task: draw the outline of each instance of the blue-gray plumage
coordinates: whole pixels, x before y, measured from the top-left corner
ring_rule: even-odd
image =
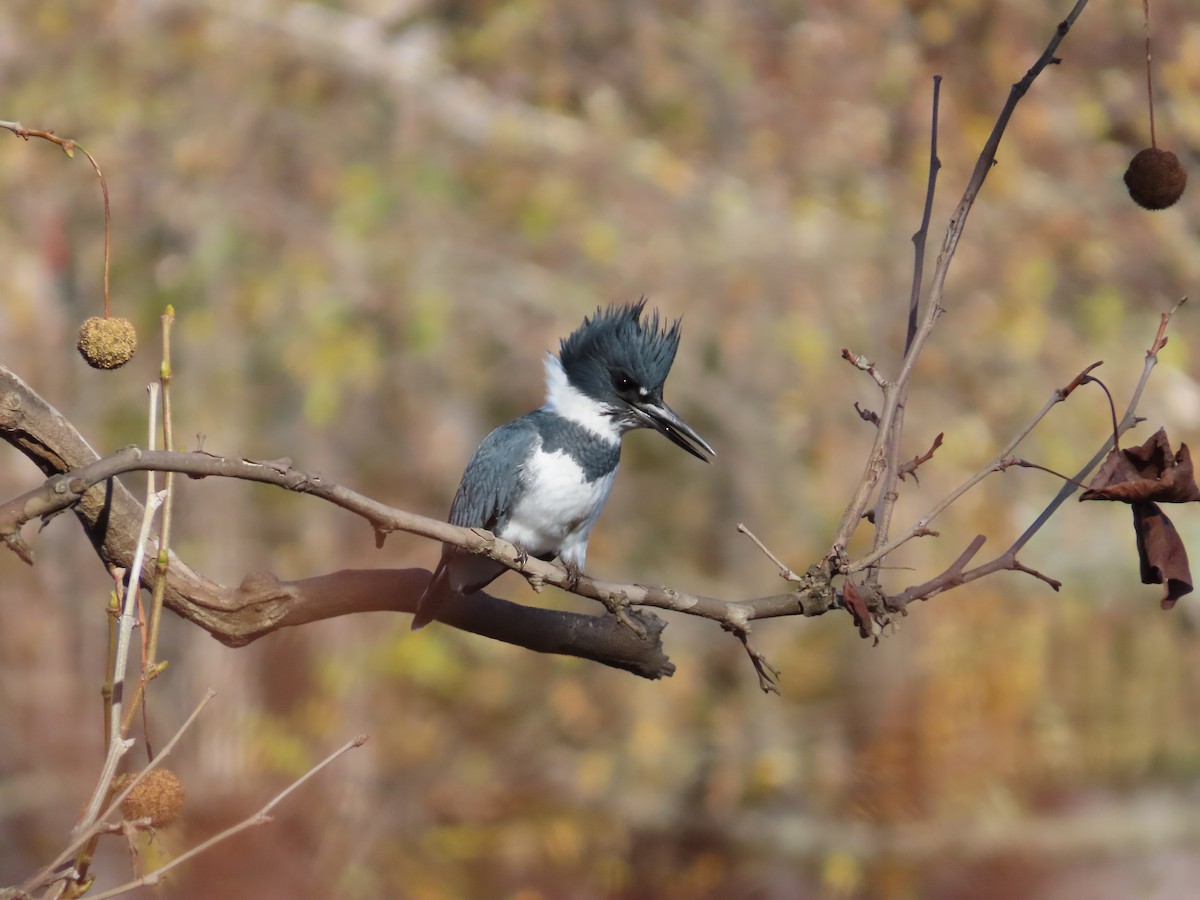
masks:
[[[480,445],[467,466],[450,510],[451,524],[487,529],[535,558],[550,560],[557,556],[574,579],[582,574],[589,535],[609,495],[619,461],[621,436],[634,428],[651,427],[705,462],[715,452],[663,401],[662,390],[679,345],[680,321],[660,330],[657,311],[643,320],[644,301],[599,311],[560,343],[560,355],[546,358],[547,398],[543,407],[494,430]],[[436,617],[448,598],[479,591],[505,570],[503,564],[447,544],[414,616],[412,628],[420,628]]]

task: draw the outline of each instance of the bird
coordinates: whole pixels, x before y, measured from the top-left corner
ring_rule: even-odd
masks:
[[[661,326],[658,311],[645,315],[645,297],[636,302],[600,308],[560,343],[558,356],[548,351],[545,358],[546,398],[542,407],[496,428],[483,440],[467,465],[449,511],[450,524],[485,529],[517,547],[523,556],[549,561],[557,557],[576,585],[583,572],[589,537],[612,489],[620,457],[622,437],[631,430],[649,427],[695,457],[708,463],[716,452],[663,399],[663,387],[675,358],[681,335],[681,319]],[[416,631],[435,619],[451,597],[469,595],[487,586],[507,569],[502,563],[446,543],[439,561],[417,607],[411,626]]]

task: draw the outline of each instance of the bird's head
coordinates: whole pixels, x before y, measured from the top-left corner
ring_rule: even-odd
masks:
[[[672,410],[663,399],[663,388],[676,354],[680,338],[680,321],[676,320],[668,327],[661,327],[657,311],[643,317],[645,298],[634,303],[600,309],[560,343],[559,362],[569,385],[601,408],[602,414],[610,418],[620,431],[643,427],[654,429],[691,454],[705,461],[715,453],[711,446]]]

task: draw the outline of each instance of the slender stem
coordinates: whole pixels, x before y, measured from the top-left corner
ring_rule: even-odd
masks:
[[[109,279],[111,236],[111,220],[109,192],[105,178],[95,158],[83,147],[73,140],[59,137],[52,131],[26,128],[18,122],[0,121],[0,128],[7,129],[27,141],[32,137],[43,139],[60,146],[69,158],[73,158],[76,149],[83,153],[93,168],[100,182],[103,198],[104,220],[104,318],[110,317],[109,300]]]
[[[142,630],[141,674],[126,712],[122,719],[120,732],[123,736],[128,734],[140,704],[144,702],[144,689],[148,665],[146,629]],[[136,572],[131,574],[129,582],[130,595],[140,601],[140,574],[145,545],[149,538],[150,520],[144,520],[137,553],[135,557]],[[153,450],[157,437],[157,417],[159,393],[159,384],[152,383],[146,387],[149,398],[148,421],[148,447]],[[165,494],[156,491],[155,473],[147,471],[147,498],[157,497],[155,508],[162,502]],[[119,682],[124,679],[125,665],[121,660],[120,673],[117,677]],[[130,627],[132,627],[132,616],[130,616]],[[149,511],[150,505],[149,501],[146,507]]]
[[[1146,353],[1142,373],[1128,403],[1120,423],[1115,426],[1113,435],[1096,453],[1074,477],[1073,482],[1083,482],[1087,475],[1108,455],[1121,435],[1138,423],[1136,412],[1141,397],[1158,360],[1158,353],[1166,344],[1166,328],[1172,317],[1187,300],[1186,295],[1167,313],[1162,314],[1156,335]],[[1077,489],[1075,485],[1069,483],[1063,485],[1052,501],[1012,545],[1010,552],[1018,552],[1046,522],[1050,517]]]
[[[910,293],[909,316],[904,352],[907,356],[916,337],[927,237],[936,190],[937,177],[941,164],[937,154],[941,75],[933,78],[929,170],[921,226],[913,236],[914,254],[913,280]],[[873,549],[877,550],[888,543],[892,517],[898,497],[899,463],[904,426],[907,386],[901,388],[891,429],[886,441],[883,479],[875,510],[875,530]],[[878,585],[879,572],[877,568],[868,573],[869,581]]]
[[[1075,475],[1070,482],[1065,483],[1048,505],[1012,545],[1009,552],[1017,553],[1049,519],[1062,504],[1079,489],[1078,484],[1083,483],[1092,470],[1099,465],[1113,448],[1119,436],[1137,424],[1136,410],[1150,375],[1157,363],[1157,353],[1149,353],[1145,358],[1143,371],[1127,406],[1125,413],[1113,433],[1093,456]]]
[[[981,152],[963,195],[949,224],[935,266],[924,313],[896,379],[884,387],[884,405],[874,443],[869,453],[855,493],[846,507],[827,556],[827,564],[836,569],[849,539],[858,526],[886,464],[883,445],[891,436],[896,410],[905,397],[905,388],[924,346],[943,310],[942,301],[946,277],[971,209],[995,160],[998,147],[1016,106],[1042,71],[1057,60],[1055,52],[1087,4],[1087,0],[1077,0],[1066,18],[1060,22],[1042,54],[1021,79],[1013,85],[1008,98]]]
[[[1065,399],[1067,393],[1062,389],[1057,389],[1036,414],[992,460],[945,497],[901,535],[883,546],[875,548],[865,556],[848,564],[846,568],[847,574],[860,571],[874,564],[917,535],[927,533],[929,524],[962,496],[986,477],[1002,468],[1005,461],[1019,445],[1058,403]]]
[[[779,568],[781,577],[790,581],[797,582],[801,580],[792,570],[781,561],[779,557],[775,554],[743,523],[738,523],[736,530],[749,538],[767,558]]]
[[[111,218],[109,193],[107,183],[97,162],[87,150],[80,146],[79,148],[84,154],[92,165],[99,179],[103,198],[104,222],[104,247],[103,270],[104,314],[106,319],[110,317],[110,267],[111,245]]]
[[[103,733],[104,739],[103,746],[106,750],[111,740],[111,714],[114,686],[113,675],[115,671],[119,621],[121,606],[121,600],[116,588],[111,593],[106,609],[107,629],[108,634],[106,660],[105,680],[101,690],[103,701]]]
[[[172,518],[172,502],[175,473],[167,472],[165,478],[166,496],[162,513],[151,610],[149,624],[147,678],[152,677],[156,667],[159,632],[166,586]],[[163,450],[174,451],[172,408],[170,388],[173,376],[170,339],[175,318],[173,306],[168,306],[162,318],[163,357],[160,372],[162,407]]]
[[[360,735],[343,745],[282,791],[256,813],[190,849],[157,869],[141,877],[109,890],[91,896],[90,900],[103,900],[123,894],[141,886],[158,884],[166,873],[209,849],[213,846],[250,828],[270,822],[270,811],[306,782],[345,753],[364,744],[368,736]]]
[[[191,713],[157,756],[123,786],[108,803],[101,815],[96,816],[79,829],[72,842],[50,863],[23,884],[21,889],[31,892],[47,884],[55,872],[67,860],[98,834],[104,823],[145,777],[165,760],[208,703],[216,696],[215,691],[209,688]]]
[[[93,820],[99,811],[115,773],[117,764],[132,743],[122,737],[122,714],[125,674],[128,658],[128,650],[132,635],[134,598],[137,593],[145,546],[153,516],[161,500],[161,494],[152,494],[147,499],[139,541],[133,565],[130,570],[118,632],[117,650],[113,672],[113,693],[110,717],[110,739],[107,755],[100,779],[81,821],[82,824]]]
[[[108,780],[111,790],[111,778],[124,750],[114,755],[109,752],[113,746],[113,699],[116,688],[115,674],[121,612],[126,589],[123,582],[124,569],[111,568],[114,584],[106,611],[108,626],[105,681],[101,690],[103,701],[103,731],[105,759],[98,786]],[[99,839],[99,834],[94,834],[79,851],[75,862],[76,880],[81,881],[85,879]]]
[[[918,325],[918,314],[923,278],[924,261],[928,232],[936,189],[936,184],[941,165],[938,155],[938,134],[941,75],[934,75],[933,82],[929,166],[924,208],[920,227],[912,239],[914,246],[914,268],[910,297],[909,318],[905,346],[906,355],[911,347]]]
[[[966,553],[944,573],[920,585],[913,586],[888,599],[895,608],[903,608],[915,599],[926,599],[964,585],[994,572],[1009,569],[1027,572],[1045,581],[1057,590],[1060,583],[1020,564],[1017,560],[1017,554],[1085,480],[1114,447],[1116,438],[1139,422],[1136,411],[1150,376],[1157,363],[1157,353],[1166,343],[1165,330],[1171,318],[1187,298],[1183,297],[1169,312],[1162,314],[1158,331],[1146,354],[1142,373],[1127,405],[1126,410],[1114,433],[1068,483],[1064,484],[1050,502],[1023,533],[1001,554],[989,561],[967,571],[962,571],[966,561],[973,557],[983,543],[982,536],[976,538]],[[1072,388],[1086,381],[1088,369],[1072,383]]]
[[[134,743],[124,737],[127,727],[122,718],[122,711],[129,646],[132,636],[135,601],[140,591],[140,577],[144,556],[144,548],[147,541],[155,512],[162,499],[161,494],[152,492],[148,494],[138,538],[138,546],[129,572],[118,625],[116,650],[110,675],[112,688],[111,701],[106,702],[108,709],[108,747],[103,767],[90,801],[75,830],[86,831],[89,825],[95,822],[101,808],[108,797],[120,760]],[[157,401],[157,385],[151,385],[150,416],[153,422]],[[87,864],[86,858],[80,862],[81,875]],[[91,845],[84,856],[90,858]],[[80,843],[81,848],[91,838]],[[149,482],[153,486],[152,475]]]
[[[1150,11],[1150,5],[1149,0],[1143,0],[1146,59],[1146,79],[1150,127],[1151,147],[1157,147],[1155,129],[1154,102],[1153,98]]]

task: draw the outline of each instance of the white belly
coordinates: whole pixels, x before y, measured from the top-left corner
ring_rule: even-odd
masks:
[[[522,478],[524,489],[521,499],[515,504],[508,522],[498,535],[534,556],[556,555],[571,550],[581,566],[588,536],[606,501],[615,477],[615,470],[593,482],[586,483],[582,469],[565,453],[560,451],[548,454],[538,450],[527,465]]]

